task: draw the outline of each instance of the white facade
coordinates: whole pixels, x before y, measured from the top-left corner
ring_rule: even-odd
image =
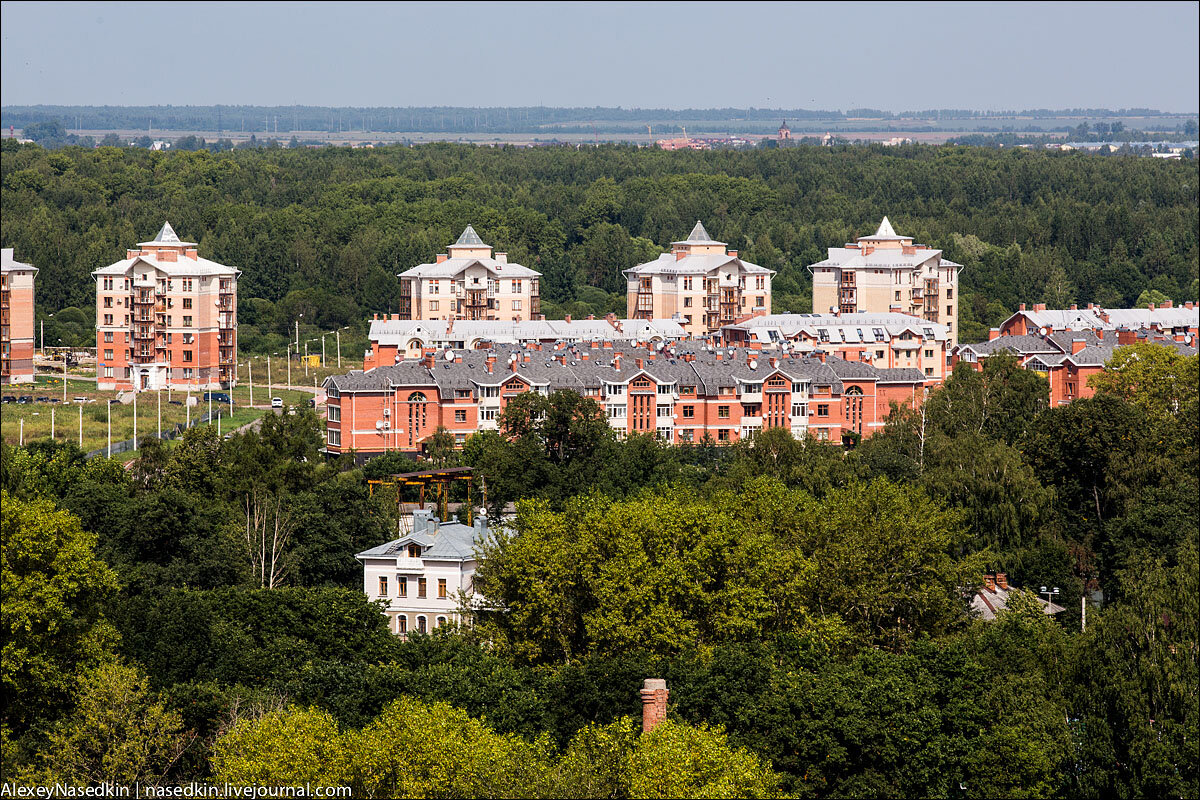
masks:
[[[464,621],[459,608],[461,593],[474,598],[472,579],[476,568],[475,547],[489,536],[485,516],[477,517],[474,526],[441,522],[428,510],[413,511],[411,533],[355,555],[364,565],[364,592],[370,601],[384,601],[390,631],[403,637],[412,632],[427,633],[442,625]]]

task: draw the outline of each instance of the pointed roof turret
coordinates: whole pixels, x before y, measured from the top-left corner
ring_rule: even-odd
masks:
[[[682,241],[672,242],[673,245],[723,245],[726,243],[713,240],[704,227],[701,221],[698,220],[687,238]]]
[[[195,242],[187,242],[181,241],[168,221],[167,221],[153,240],[139,243],[139,246],[171,246],[175,247],[194,246]]]
[[[911,243],[913,237],[897,234],[886,215],[881,222],[876,232],[871,235],[859,237],[859,241],[878,242],[888,242]]]
[[[471,225],[468,225],[452,247],[467,247],[472,248],[487,247]]]
[[[891,238],[896,236],[896,234],[886,214],[875,234],[876,237],[884,237]]]

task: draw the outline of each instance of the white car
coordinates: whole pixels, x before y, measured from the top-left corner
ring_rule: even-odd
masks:
[[[271,401],[271,408],[283,408],[283,402],[281,397],[273,397]]]

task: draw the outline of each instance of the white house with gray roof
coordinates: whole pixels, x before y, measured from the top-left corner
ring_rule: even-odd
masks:
[[[424,263],[399,274],[401,284],[400,317],[412,320],[495,320],[513,322],[529,320],[540,314],[540,273],[516,263],[509,263],[506,252],[496,252],[468,225],[455,243],[447,248],[447,253],[438,254],[434,263]]]
[[[383,602],[390,630],[403,637],[412,632],[427,633],[445,624],[466,622],[460,610],[460,599],[474,599],[473,576],[477,566],[476,548],[491,536],[484,514],[476,516],[474,525],[439,521],[431,510],[420,509],[413,512],[411,531],[389,542],[356,554],[356,558],[363,564],[364,591],[369,600]]]

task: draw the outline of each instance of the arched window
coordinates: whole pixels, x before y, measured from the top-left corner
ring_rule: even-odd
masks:
[[[407,399],[408,402],[418,402],[422,403],[426,402],[426,396],[421,392],[412,392]]]
[[[856,386],[847,387],[844,394],[849,395],[862,395],[863,393],[861,387]]]
[[[427,419],[426,398],[422,392],[413,392],[407,397],[408,421],[407,428],[408,444],[410,448],[415,446],[421,435]]]
[[[400,614],[397,618],[397,633],[403,635],[407,633],[408,627],[407,615]]]
[[[418,632],[423,634],[427,632],[427,621],[425,616],[418,616],[417,621],[417,628]]]
[[[436,626],[441,627],[446,624],[446,619],[443,615],[436,618]]]

